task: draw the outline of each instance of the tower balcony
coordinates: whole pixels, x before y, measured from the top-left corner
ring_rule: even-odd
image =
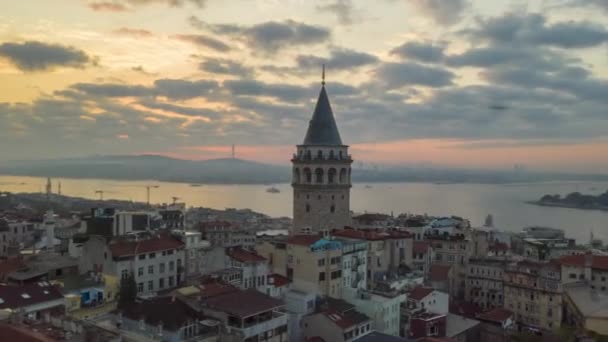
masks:
[[[327,190],[335,190],[348,188],[352,188],[352,184],[347,184],[335,183],[331,184],[323,183],[298,183],[292,182],[291,184],[293,188],[305,189],[316,190],[320,189]]]
[[[303,155],[299,156],[294,153],[291,162],[293,163],[314,164],[325,163],[329,164],[336,163],[352,163],[353,161],[351,155],[348,155],[340,157],[339,156],[329,157],[309,156]]]

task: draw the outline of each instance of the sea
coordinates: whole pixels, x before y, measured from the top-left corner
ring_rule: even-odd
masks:
[[[588,243],[591,233],[608,243],[608,211],[545,207],[529,204],[525,202],[538,199],[545,194],[566,194],[577,191],[582,193],[598,195],[608,190],[608,182],[545,182],[520,184],[488,184],[400,183],[370,183],[354,184],[351,193],[351,208],[355,213],[374,212],[390,214],[408,213],[444,216],[456,215],[469,219],[474,226],[482,226],[487,215],[492,215],[495,228],[517,232],[528,226],[544,226],[562,228],[568,237],[577,239],[577,243]],[[150,189],[150,203],[170,203],[174,197],[188,206],[218,208],[247,208],[275,217],[292,215],[292,190],[289,184],[228,185],[224,184],[197,184],[149,181],[52,178],[52,191],[57,193],[60,182],[62,195],[90,198],[99,198],[98,190],[104,191],[104,199],[119,199],[146,202],[146,186],[156,186]],[[47,178],[13,176],[0,176],[0,191],[19,192],[41,192],[45,190]],[[276,187],[281,192],[275,193],[266,192],[269,187]]]

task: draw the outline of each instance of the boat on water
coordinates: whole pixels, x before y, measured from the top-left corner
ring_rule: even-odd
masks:
[[[266,191],[266,192],[271,193],[280,193],[280,190],[274,187],[269,187],[271,188],[267,188]]]
[[[194,183],[189,185],[192,187],[200,187],[204,185],[200,184],[196,184]]]
[[[367,189],[372,188],[372,186],[370,185],[365,185],[366,190]]]

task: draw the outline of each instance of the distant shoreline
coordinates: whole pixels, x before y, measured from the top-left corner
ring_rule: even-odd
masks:
[[[589,207],[587,206],[579,206],[572,204],[562,203],[550,202],[546,202],[535,200],[537,201],[525,201],[525,203],[539,206],[548,207],[561,208],[574,209],[592,211],[592,210],[599,211],[608,211],[608,207],[598,206]]]

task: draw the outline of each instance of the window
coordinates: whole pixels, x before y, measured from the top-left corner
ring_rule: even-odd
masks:
[[[148,257],[151,258],[155,258],[155,253],[150,253]]]
[[[139,267],[138,270],[138,276],[143,276],[144,272],[144,268],[143,267]]]
[[[324,266],[325,264],[325,259],[323,258],[324,259],[319,259],[318,262],[318,266]]]
[[[149,281],[148,282],[148,291],[153,291],[154,285],[153,286],[153,281],[151,280]]]
[[[170,261],[169,264],[169,272],[175,271],[174,270],[174,265],[175,267],[174,261]]]
[[[331,272],[331,280],[336,279],[341,277],[341,270],[339,270]]]
[[[159,273],[164,273],[165,271],[165,265],[164,263],[160,263],[159,266]]]
[[[164,287],[164,280],[165,279],[161,278],[159,280],[159,289],[165,288]]]
[[[310,205],[307,203],[305,207],[306,212],[310,212]]]
[[[320,272],[319,275],[319,281],[325,281],[325,272]]]
[[[142,293],[144,290],[144,284],[143,282],[139,282],[137,285],[137,291],[138,293]]]
[[[155,266],[152,265],[148,266],[148,274],[154,274],[154,267]]]
[[[333,205],[331,205],[330,210],[331,213],[334,213],[335,211],[335,206]]]
[[[125,269],[121,271],[121,279],[127,279],[128,277],[128,270]]]
[[[169,287],[175,286],[174,285],[174,277],[172,276],[171,275],[168,279],[168,283]]]
[[[174,254],[174,250],[168,250],[167,253],[167,255],[173,255]]]

